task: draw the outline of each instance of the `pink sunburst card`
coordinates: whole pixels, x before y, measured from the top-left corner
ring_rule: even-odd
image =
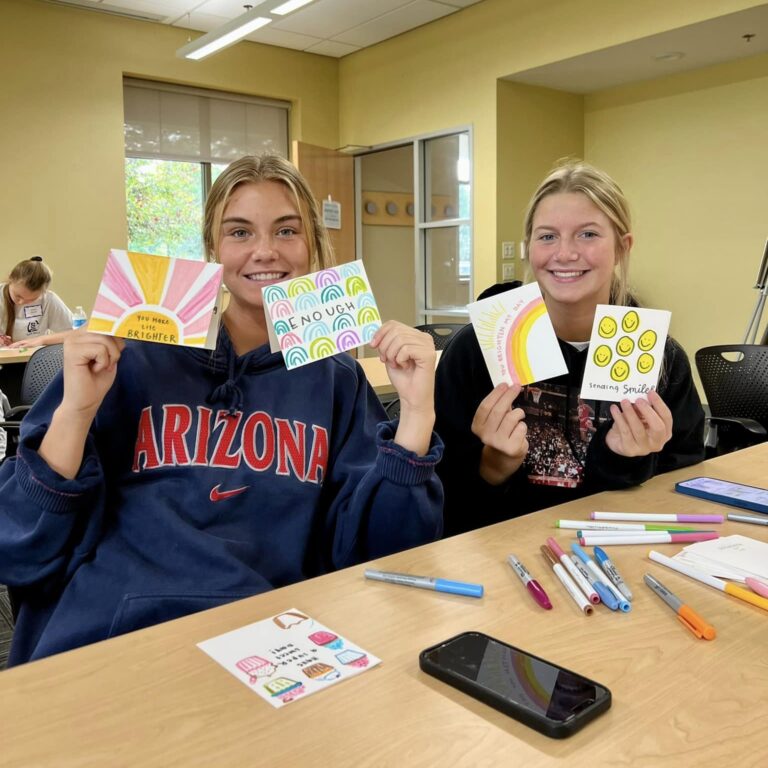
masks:
[[[534,282],[473,303],[468,304],[470,318],[494,386],[502,383],[523,385],[545,380],[567,373],[567,367],[560,348],[538,284]]]
[[[88,326],[89,331],[123,338],[210,349],[215,348],[221,314],[222,280],[222,265],[189,259],[176,258],[112,249],[109,254]]]

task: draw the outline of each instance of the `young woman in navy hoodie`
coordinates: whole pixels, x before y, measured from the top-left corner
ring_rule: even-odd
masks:
[[[209,256],[221,263],[230,298],[215,351],[137,342],[77,331],[65,341],[64,372],[28,414],[17,457],[0,466],[0,582],[10,585],[19,610],[9,664],[18,664],[278,587],[438,538],[442,530],[442,488],[434,470],[443,446],[433,433],[434,346],[429,336],[395,322],[386,322],[372,340],[401,399],[401,420],[389,423],[362,370],[346,353],[288,371],[280,354],[270,353],[261,288],[331,265],[331,250],[314,198],[296,168],[278,156],[245,157],[229,166],[216,180],[206,203],[204,241]]]

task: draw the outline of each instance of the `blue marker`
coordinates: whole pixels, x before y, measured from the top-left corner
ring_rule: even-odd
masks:
[[[571,547],[573,552],[577,555],[598,581],[602,583],[610,590],[617,600],[619,608],[622,612],[628,612],[632,609],[629,602],[625,597],[613,584],[600,569],[583,549],[576,543],[572,543]]]
[[[619,573],[607,554],[602,548],[595,546],[594,551],[596,557],[602,569],[611,581],[630,602],[633,596],[631,591]]]
[[[390,583],[432,590],[447,593],[479,598],[483,596],[484,589],[482,585],[429,577],[417,576],[392,572],[386,572],[374,569],[366,569],[364,573],[365,578]]]
[[[611,610],[619,610],[619,603],[617,599],[606,585],[601,580],[596,580],[592,574],[575,554],[570,557],[576,567],[597,593],[604,604]]]

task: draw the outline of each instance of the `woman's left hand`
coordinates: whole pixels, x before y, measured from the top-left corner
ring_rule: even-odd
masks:
[[[634,404],[625,399],[619,404],[612,404],[610,409],[614,422],[606,437],[606,443],[609,449],[622,456],[633,457],[645,456],[651,453],[660,451],[672,436],[673,417],[670,410],[655,390],[648,394],[648,399],[638,399]]]
[[[375,334],[370,345],[378,352],[380,360],[386,365],[388,375],[400,399],[400,424],[394,441],[421,455],[427,452],[435,419],[434,406],[434,390],[436,355],[432,336],[396,321],[387,321]]]

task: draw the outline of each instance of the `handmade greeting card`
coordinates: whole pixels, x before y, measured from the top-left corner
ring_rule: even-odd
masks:
[[[354,261],[265,287],[263,291],[270,345],[273,352],[282,351],[287,369],[292,369],[368,343],[381,325],[381,319],[362,261]]]
[[[657,387],[671,315],[669,311],[610,305],[597,305],[582,385],[581,398],[608,401],[617,401],[628,399],[633,402]]]
[[[112,249],[109,254],[88,327],[89,331],[125,338],[210,349],[215,348],[219,324],[222,275],[221,265],[201,261],[152,255]]]
[[[555,377],[567,372],[567,368],[542,296],[538,284],[534,282],[468,305],[469,314],[494,386],[501,382],[527,384]]]
[[[279,614],[199,643],[198,647],[261,697],[277,708],[303,696],[309,695],[379,664],[380,660],[311,618],[302,611],[293,608]]]

